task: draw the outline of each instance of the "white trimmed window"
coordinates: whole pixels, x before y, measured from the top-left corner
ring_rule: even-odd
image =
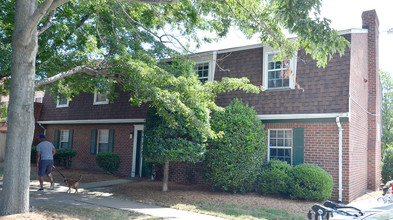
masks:
[[[68,148],[69,146],[69,137],[70,133],[68,129],[66,130],[60,130],[60,143],[59,148]]]
[[[293,133],[291,129],[271,129],[269,130],[268,131],[268,158],[269,160],[274,159],[280,160],[288,162],[288,164],[292,164],[292,160],[293,138]]]
[[[68,107],[69,105],[69,100],[65,97],[58,97],[57,102],[57,106],[56,106],[57,108]]]
[[[210,62],[204,62],[202,63],[197,63],[195,67],[196,74],[198,75],[198,80],[199,80],[203,83],[209,81],[210,66]]]
[[[107,129],[100,129],[98,130],[97,145],[97,153],[104,152],[108,152],[109,150],[109,130]]]
[[[107,94],[101,94],[96,91],[94,94],[94,100],[93,104],[95,105],[108,104],[109,102],[109,100],[107,98]]]
[[[43,97],[35,97],[34,100],[34,102],[41,103],[43,103]]]
[[[267,89],[294,89],[294,82],[296,69],[295,64],[296,60],[294,59],[288,61],[288,66],[285,65],[283,61],[274,61],[273,57],[279,52],[265,52],[264,57],[264,87]],[[289,68],[293,73],[288,76],[284,76],[288,73]]]

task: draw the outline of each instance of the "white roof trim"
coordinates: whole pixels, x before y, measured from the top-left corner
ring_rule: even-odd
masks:
[[[256,44],[248,45],[230,48],[216,50],[208,51],[196,52],[194,56],[200,56],[203,54],[209,54],[215,52],[213,51],[217,51],[218,54],[232,52],[259,48],[267,46],[266,44],[258,43]],[[339,36],[340,35],[351,34],[368,33],[368,29],[352,28],[354,29],[350,29],[338,31]],[[294,37],[287,38],[296,40],[298,38]]]
[[[145,119],[99,119],[97,120],[65,120],[47,121],[37,121],[37,123],[42,124],[106,124],[117,123],[121,124],[128,123],[144,123],[145,121]]]
[[[263,115],[259,115],[255,116],[259,119],[264,120],[268,120],[287,119],[306,119],[325,118],[345,117],[349,117],[349,113],[324,113],[320,114],[277,114]]]
[[[352,34],[364,33],[368,33],[368,29],[364,29],[355,28],[351,29],[350,29],[338,31],[338,33],[339,35]]]

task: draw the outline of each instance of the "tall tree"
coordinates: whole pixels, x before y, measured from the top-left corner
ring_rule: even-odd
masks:
[[[225,36],[230,26],[235,25],[248,36],[259,34],[262,41],[282,51],[278,58],[291,58],[299,47],[303,47],[322,67],[336,51],[343,54],[347,42],[329,27],[330,20],[319,18],[320,0],[301,1],[289,0],[272,0],[268,1],[252,0],[203,0],[199,1],[187,0],[56,0],[3,0],[0,6],[0,78],[8,80],[5,84],[9,90],[10,100],[8,111],[8,127],[3,188],[0,198],[0,215],[28,212],[29,204],[30,151],[34,131],[33,100],[35,87],[49,86],[55,94],[62,93],[71,98],[80,91],[91,91],[93,87],[101,91],[107,91],[117,85],[132,94],[131,103],[139,105],[147,100],[156,108],[159,115],[169,122],[176,124],[172,113],[182,115],[190,127],[209,136],[215,136],[208,122],[199,120],[198,113],[182,102],[181,94],[169,88],[186,86],[188,81],[174,75],[180,72],[192,73],[192,65],[187,62],[179,62],[172,66],[156,60],[171,57],[178,57],[186,46],[180,42],[211,40],[200,36],[198,30],[214,31],[218,37]],[[299,36],[297,41],[288,41],[282,31],[282,27]],[[236,81],[228,79],[227,84],[240,84],[239,89],[245,86],[244,80]],[[181,48],[176,51],[167,45],[171,42]],[[315,12],[313,17],[309,17],[311,11]],[[177,34],[186,40],[180,41]],[[212,104],[209,108],[219,108]]]
[[[383,131],[382,140],[382,153],[384,153],[386,149],[388,149],[389,146],[393,147],[393,80],[390,74],[390,73],[384,71],[380,71],[382,84],[382,94],[383,92],[382,101],[382,133]]]

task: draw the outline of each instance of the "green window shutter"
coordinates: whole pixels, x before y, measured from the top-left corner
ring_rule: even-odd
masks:
[[[304,128],[294,128],[293,131],[293,145],[294,143],[293,150],[293,166],[294,166],[305,163],[304,162]]]
[[[54,132],[54,146],[55,148],[59,148],[59,131],[57,128]]]
[[[73,143],[73,136],[74,130],[72,129],[70,129],[69,132],[68,144],[68,148],[72,149]]]
[[[114,129],[109,129],[109,133],[108,146],[108,150],[109,152],[113,152],[114,136]]]
[[[95,154],[96,145],[96,141],[97,131],[96,129],[92,129],[91,132],[90,148],[90,154]]]

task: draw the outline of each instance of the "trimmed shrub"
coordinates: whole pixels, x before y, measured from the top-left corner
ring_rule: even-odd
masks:
[[[56,149],[56,153],[54,156],[54,163],[58,165],[62,166],[65,168],[70,168],[72,163],[72,158],[76,156],[77,154],[78,153],[74,150],[67,148],[63,148],[59,149]]]
[[[333,188],[333,179],[330,174],[321,168],[316,165],[312,164],[302,164],[295,167],[291,170],[290,174],[292,181],[290,185],[290,199],[302,199],[312,201],[322,201],[327,199],[331,197],[332,192]]]
[[[111,152],[100,152],[102,153],[98,153],[96,157],[96,162],[99,167],[103,169],[107,172],[111,174],[115,173],[118,169],[120,164],[120,158],[118,154]]]
[[[285,161],[275,160],[271,160],[265,163],[262,167],[262,171],[258,177],[256,184],[256,191],[262,194],[274,194],[289,195],[289,186],[291,183],[291,176],[290,178],[291,166]]]
[[[36,163],[36,157],[37,153],[36,148],[35,146],[31,148],[31,163]]]
[[[213,190],[224,191],[235,193],[245,193],[252,190],[261,167],[265,159],[266,154],[265,131],[261,121],[256,118],[256,111],[252,108],[245,105],[239,100],[235,99],[222,111],[214,113],[211,120],[212,129],[217,133],[223,131],[223,136],[209,141],[210,142],[206,153],[204,162],[206,170],[206,182],[210,184]]]
[[[386,149],[383,155],[382,164],[382,172],[381,172],[383,184],[393,179],[393,147],[390,147]]]

